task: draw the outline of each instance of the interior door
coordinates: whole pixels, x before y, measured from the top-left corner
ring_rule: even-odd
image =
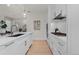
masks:
[[[48,39],[48,22],[46,25],[46,36]]]

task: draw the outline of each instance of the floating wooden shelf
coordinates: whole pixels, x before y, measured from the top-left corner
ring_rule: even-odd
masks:
[[[65,17],[55,17],[54,20],[61,20],[67,18]]]

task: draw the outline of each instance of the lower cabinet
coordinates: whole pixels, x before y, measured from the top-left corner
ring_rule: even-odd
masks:
[[[31,40],[30,36],[27,38],[22,38],[19,40],[9,43],[8,44],[4,46],[3,50],[0,51],[0,54],[3,55],[24,55],[28,50],[32,43],[32,38]]]
[[[65,55],[66,53],[66,42],[65,42],[62,40],[52,35],[52,36],[49,37],[48,42],[49,46],[51,50],[54,55]]]
[[[24,46],[24,41],[21,41],[21,42],[14,42],[13,44],[10,44],[11,45],[5,46],[5,48],[0,52],[2,54],[5,54],[6,55],[7,54],[7,55],[12,55],[12,54],[24,54],[25,50],[24,50],[25,49],[25,46]],[[1,52],[2,52],[2,53]]]

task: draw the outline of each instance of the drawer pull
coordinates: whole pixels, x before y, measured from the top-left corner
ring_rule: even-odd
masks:
[[[26,47],[27,43],[25,40],[25,45]]]

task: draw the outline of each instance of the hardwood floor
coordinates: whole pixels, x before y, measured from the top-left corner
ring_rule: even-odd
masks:
[[[48,46],[48,44],[46,40],[34,40],[31,47],[28,52],[27,55],[52,55],[52,54]]]

